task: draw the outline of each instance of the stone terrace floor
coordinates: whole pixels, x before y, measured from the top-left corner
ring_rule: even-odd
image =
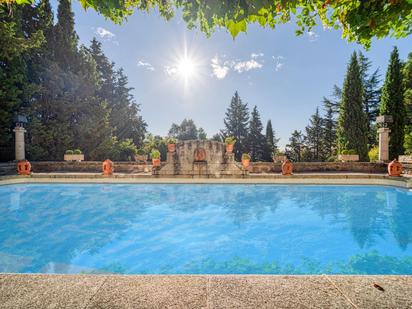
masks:
[[[321,275],[313,276],[225,275],[178,275],[174,276],[156,275],[49,275],[0,274],[0,308],[412,308],[412,276],[339,276]]]

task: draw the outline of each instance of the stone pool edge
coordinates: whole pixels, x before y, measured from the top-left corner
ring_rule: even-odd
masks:
[[[30,274],[0,274],[0,303],[6,308],[34,308],[43,307],[66,308],[232,308],[336,308],[412,308],[412,276],[313,275],[74,275]]]
[[[135,183],[190,184],[297,184],[328,185],[377,185],[392,186],[404,188],[412,188],[412,177],[391,177],[384,174],[337,173],[321,173],[295,174],[291,176],[284,176],[276,174],[264,174],[248,175],[247,177],[239,178],[226,177],[222,178],[204,178],[182,177],[155,177],[151,175],[133,174],[117,174],[108,177],[95,173],[39,173],[28,176],[20,176],[16,175],[0,176],[0,185],[26,183],[116,183],[131,184]]]

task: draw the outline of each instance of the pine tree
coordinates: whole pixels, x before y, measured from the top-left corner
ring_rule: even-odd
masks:
[[[286,145],[286,154],[289,159],[295,162],[300,162],[302,158],[302,153],[304,149],[304,137],[301,131],[300,131],[294,130],[296,131],[293,131],[291,136],[289,140],[289,144]]]
[[[320,161],[324,159],[323,148],[324,147],[323,142],[323,134],[322,119],[319,113],[319,109],[317,107],[315,114],[311,116],[310,123],[306,128],[305,144],[311,155],[311,160],[316,161]]]
[[[250,154],[252,161],[263,161],[265,158],[265,153],[267,149],[267,142],[265,137],[262,133],[263,127],[258,110],[257,111],[257,106],[254,106],[251,115],[248,128],[247,147],[248,151]]]
[[[266,147],[265,156],[264,156],[266,161],[271,161],[274,154],[278,149],[277,143],[280,141],[276,138],[275,133],[272,126],[271,120],[268,120],[266,127],[266,136],[265,134],[267,146]]]
[[[367,144],[368,140],[367,123],[367,119],[364,112],[363,99],[363,90],[361,72],[355,51],[352,55],[347,71],[343,86],[337,130],[337,140],[339,153],[345,150],[354,150],[358,154],[361,161],[367,161],[368,157],[368,149]]]
[[[242,154],[247,151],[246,146],[246,142],[248,134],[248,129],[249,113],[247,103],[243,103],[237,91],[236,91],[233,97],[232,97],[230,105],[225,114],[224,124],[226,128],[222,132],[223,137],[231,136],[235,137],[236,143],[234,146],[234,152],[236,160],[240,161]]]
[[[336,145],[336,122],[334,118],[334,114],[333,110],[331,106],[327,106],[329,107],[326,107],[326,113],[322,121],[323,135],[323,139],[322,143],[324,148],[326,159],[331,158],[335,155]]]
[[[374,125],[377,116],[379,112],[380,90],[379,83],[380,85],[380,79],[379,68],[372,72],[374,73],[368,74],[371,66],[371,62],[363,53],[359,52],[358,55],[364,93],[363,99],[364,111],[367,117],[368,143],[370,145],[376,145],[376,129]]]
[[[402,66],[399,57],[398,50],[395,46],[391,54],[390,61],[386,74],[385,82],[382,89],[382,93],[380,105],[380,115],[392,115],[393,119],[393,123],[389,125],[390,130],[389,153],[390,159],[396,158],[404,152],[403,146],[404,140],[404,132],[406,112],[403,97],[402,73],[401,70]]]

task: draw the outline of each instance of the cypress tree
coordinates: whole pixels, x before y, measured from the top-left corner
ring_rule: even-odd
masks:
[[[368,140],[367,123],[367,119],[364,112],[363,99],[363,90],[361,72],[355,51],[352,55],[347,71],[343,86],[337,129],[337,140],[339,153],[345,150],[354,150],[358,154],[361,161],[367,161],[368,157],[368,149],[367,144]]]
[[[247,148],[250,153],[251,159],[253,161],[261,161],[265,159],[265,152],[267,148],[267,141],[265,137],[262,133],[263,127],[258,110],[257,111],[257,106],[254,106],[250,118],[247,142]]]
[[[408,58],[403,67],[402,73],[403,77],[404,97],[404,102],[406,110],[406,118],[404,149],[405,147],[405,153],[410,154],[412,153],[412,53],[409,53]]]
[[[74,70],[78,69],[78,64],[76,61],[77,57],[78,37],[75,31],[74,26],[75,24],[74,19],[74,15],[71,9],[71,0],[59,0],[58,10],[57,14],[58,20],[55,26],[54,33],[55,38],[54,43],[54,47],[55,59],[63,69],[68,70]]]
[[[278,147],[277,144],[279,140],[279,139],[276,138],[275,133],[272,126],[271,120],[268,120],[266,127],[266,136],[265,134],[267,146],[266,144],[266,148],[265,159],[267,161],[271,161],[272,159],[273,154],[277,151]]]
[[[404,152],[403,144],[404,142],[404,132],[406,111],[403,99],[402,71],[401,73],[402,66],[399,57],[398,50],[395,46],[390,57],[389,65],[387,70],[384,84],[382,89],[382,93],[380,105],[380,115],[392,115],[393,119],[393,123],[388,125],[391,130],[389,145],[389,151],[390,159],[396,158]]]
[[[236,91],[227,110],[225,114],[224,122],[225,128],[222,132],[223,137],[231,136],[235,137],[236,143],[234,146],[234,152],[236,160],[240,161],[241,159],[242,153],[247,151],[246,146],[248,131],[249,112],[248,110],[247,103],[243,103],[237,91]]]

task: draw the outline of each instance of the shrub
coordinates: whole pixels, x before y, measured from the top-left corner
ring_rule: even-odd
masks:
[[[236,143],[236,139],[232,136],[228,136],[230,137],[226,137],[225,140],[225,144],[232,145],[234,145]]]
[[[146,153],[144,149],[143,148],[139,148],[139,150],[138,148],[136,154],[139,155],[145,155]]]
[[[337,157],[335,156],[331,156],[327,158],[326,161],[327,162],[336,162],[337,161]]]
[[[79,149],[75,149],[73,152],[73,154],[78,155],[82,154],[82,151]]]
[[[250,160],[251,157],[250,156],[248,153],[244,153],[243,155],[242,153],[242,160]]]
[[[70,155],[74,154],[73,150],[66,150],[65,154]]]
[[[357,153],[355,150],[351,149],[349,150],[345,150],[341,151],[341,154],[344,155],[356,155]]]
[[[368,153],[369,161],[371,162],[375,162],[379,160],[379,150],[377,146],[372,147]]]
[[[152,149],[151,154],[151,158],[154,159],[159,159],[161,154],[160,155],[160,151],[156,149]]]
[[[176,144],[177,143],[177,139],[172,137],[168,137],[166,141],[167,144]]]

